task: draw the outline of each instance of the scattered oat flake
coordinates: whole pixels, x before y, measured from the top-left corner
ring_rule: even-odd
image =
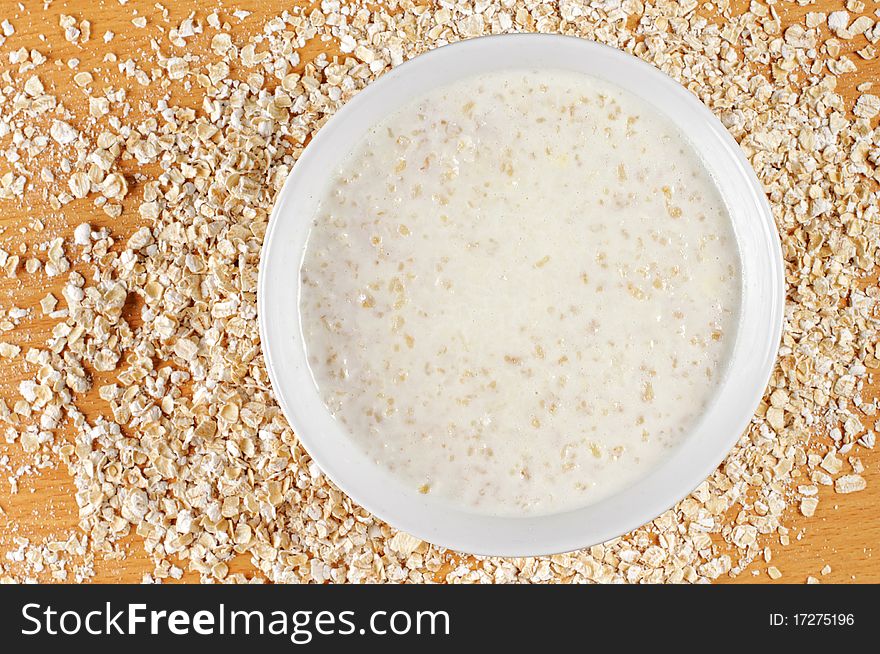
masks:
[[[880,111],[880,97],[869,94],[862,94],[858,99],[852,112],[857,116],[869,119],[875,117]]]
[[[855,474],[848,474],[840,477],[835,480],[835,491],[838,493],[844,494],[862,491],[867,487],[867,482],[861,475]]]
[[[817,497],[807,497],[802,499],[800,503],[800,511],[804,516],[808,517],[812,517],[815,513],[817,506],[818,508],[819,501]]]

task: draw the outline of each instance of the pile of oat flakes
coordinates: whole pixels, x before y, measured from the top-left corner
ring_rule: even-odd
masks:
[[[33,458],[32,472],[62,460],[75,480],[82,533],[38,543],[21,538],[0,564],[0,578],[23,579],[49,572],[54,579],[89,579],[93,557],[123,557],[120,539],[136,531],[156,564],[150,579],[180,577],[187,568],[211,580],[244,581],[245,575],[228,571],[231,559],[249,555],[260,579],[278,582],[327,581],[703,581],[738,572],[759,556],[773,578],[769,546],[791,539],[782,512],[793,503],[807,517],[817,508],[820,485],[844,494],[865,488],[858,448],[873,448],[875,401],[861,398],[871,370],[878,368],[877,282],[870,282],[877,256],[880,131],[874,125],[880,102],[866,83],[855,106],[846,106],[835,88],[839,77],[855,70],[854,58],[873,60],[880,24],[859,0],[830,15],[813,12],[783,30],[774,3],[753,2],[719,16],[719,3],[621,0],[543,2],[504,0],[373,4],[328,0],[309,10],[292,9],[267,23],[259,36],[237,40],[232,15],[195,15],[155,36],[153,52],[109,58],[132,83],[158,90],[179,84],[199,96],[196,110],[156,100],[131,123],[108,113],[129,103],[124,89],[100,88],[87,70],[70,69],[72,82],[90,92],[87,115],[75,115],[43,87],[41,67],[55,64],[37,50],[14,49],[15,25],[3,22],[2,56],[13,65],[0,82],[1,206],[41,192],[57,211],[76,198],[87,198],[111,217],[138,211],[142,227],[120,244],[109,230],[81,225],[47,240],[38,258],[0,249],[0,262],[7,275],[42,274],[67,280],[60,298],[47,294],[39,309],[58,321],[48,342],[19,347],[0,337],[2,363],[22,360],[30,374],[12,407],[0,400],[3,433]],[[457,558],[379,523],[329,483],[302,448],[273,400],[258,341],[255,295],[260,248],[274,197],[307,140],[348,98],[391,67],[430,48],[478,35],[515,31],[561,32],[601,41],[640,56],[685,84],[719,116],[746,152],[771,199],[783,243],[789,289],[785,331],[777,370],[752,426],[720,468],[690,496],[655,521],[621,539],[577,553],[535,559]],[[82,44],[96,38],[86,16],[64,16],[51,37]],[[314,38],[334,43],[343,55],[301,63],[299,51]],[[88,422],[76,405],[93,388],[112,410],[104,417]],[[205,33],[211,39],[209,56],[185,55],[174,49]],[[0,306],[2,332],[18,330],[27,311]],[[72,423],[76,440],[67,441],[58,429]],[[143,17],[134,18],[134,28],[151,29]],[[120,172],[133,166],[143,171],[134,177]],[[45,150],[63,153],[50,161]]]

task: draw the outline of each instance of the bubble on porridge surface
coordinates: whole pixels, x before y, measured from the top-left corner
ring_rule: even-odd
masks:
[[[368,455],[414,489],[472,511],[491,514],[551,513],[593,503],[635,482],[679,444],[710,400],[722,374],[738,311],[740,278],[737,247],[725,205],[708,171],[674,125],[636,97],[592,77],[561,71],[506,71],[464,80],[422,96],[376,125],[339,167],[319,205],[300,274],[302,318],[313,376],[326,405]]]

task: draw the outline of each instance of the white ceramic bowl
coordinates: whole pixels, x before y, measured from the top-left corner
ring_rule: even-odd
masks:
[[[696,488],[722,461],[749,422],[762,395],[774,363],[782,326],[784,299],[784,278],[780,246],[772,216],[760,185],[738,145],[706,107],[687,90],[650,65],[620,51],[585,40],[555,35],[507,35],[478,38],[436,49],[391,70],[347,103],[320,131],[296,163],[276,201],[262,252],[258,297],[262,346],[274,390],[287,418],[306,449],[330,479],[362,506],[392,525],[430,542],[468,553],[518,556],[546,554],[573,550],[614,538],[655,518]],[[629,488],[598,503],[564,513],[531,517],[493,517],[451,509],[403,485],[364,455],[323,405],[309,370],[299,318],[299,272],[311,220],[330,174],[369,128],[409,100],[436,87],[476,74],[513,69],[555,68],[588,74],[611,82],[640,97],[673,120],[696,148],[714,177],[731,212],[741,257],[743,280],[740,319],[729,366],[715,398],[682,444],[657,468]]]

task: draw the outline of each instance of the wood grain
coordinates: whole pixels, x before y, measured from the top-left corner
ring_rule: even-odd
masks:
[[[0,3],[0,19],[8,18],[17,31],[0,47],[0,72],[13,71],[8,54],[19,48],[36,48],[50,59],[38,72],[48,91],[82,116],[87,96],[73,83],[68,61],[79,58],[79,70],[90,70],[102,85],[123,85],[131,90],[128,97],[134,107],[147,91],[130,81],[124,84],[114,65],[102,61],[108,52],[138,60],[151,57],[150,39],[156,37],[156,27],[168,31],[194,10],[202,19],[215,8],[230,23],[237,41],[260,31],[265,20],[297,3],[290,0],[235,0],[234,6],[224,6],[212,0],[182,1],[169,5],[167,20],[153,0],[132,0],[122,7],[116,0],[57,0],[45,9],[42,1],[26,0],[23,5],[6,0]],[[769,541],[774,553],[772,563],[784,573],[781,582],[803,582],[808,575],[817,576],[827,562],[833,569],[822,582],[880,582],[880,569],[871,547],[880,541],[880,452],[863,452],[868,490],[843,497],[823,488],[817,514],[809,519],[791,513],[792,543],[787,549]],[[20,466],[31,463],[34,457],[23,453],[18,444],[0,443],[0,457],[10,457],[0,468],[0,552],[16,548],[15,537],[26,537],[38,541],[49,535],[63,539],[78,531],[73,483],[66,470],[48,468],[21,475],[16,494],[8,480]],[[0,248],[16,253],[23,243],[29,249],[55,235],[70,236],[74,227],[85,221],[96,227],[109,227],[119,242],[141,225],[136,209],[141,189],[134,183],[122,216],[112,220],[87,200],[78,200],[56,212],[31,196],[23,203],[4,201],[0,206]],[[16,279],[0,278],[0,308],[32,307],[49,291],[57,292],[61,285],[39,272],[33,276],[21,271]],[[139,582],[153,567],[135,535],[127,540],[127,555],[121,560],[95,562],[96,582]],[[20,327],[1,338],[23,346],[45,342],[54,323],[36,310]],[[879,64],[854,58],[860,70],[843,78],[838,88],[851,108],[859,82],[880,79]],[[790,2],[775,4],[784,26],[801,19],[806,11],[832,11],[844,8],[840,0],[818,0],[806,8]],[[58,22],[62,13],[91,21],[92,39],[78,46],[65,41]],[[10,405],[18,398],[18,383],[31,374],[20,364],[1,363],[0,394]],[[756,562],[733,582],[770,582],[764,562]],[[311,42],[301,53],[304,62],[323,52],[335,54],[333,42]],[[90,419],[108,410],[94,393],[81,402],[81,408]],[[195,105],[198,100],[175,86],[170,101]],[[189,41],[187,52],[206,53],[206,34]],[[249,572],[253,569],[245,556],[230,566],[233,571]],[[149,24],[146,29],[135,28],[130,21],[135,15],[147,17]],[[701,10],[712,20],[723,21],[716,7]],[[231,15],[235,8],[253,12],[242,21]],[[164,39],[160,42],[164,52],[181,52]],[[845,51],[864,45],[864,39],[843,45]],[[108,30],[116,37],[106,45],[101,37]],[[44,226],[41,232],[33,229],[38,219]],[[195,575],[185,575],[184,581],[195,581]],[[731,11],[747,5],[739,1]],[[9,169],[0,161],[0,173]],[[45,261],[45,253],[35,253]],[[137,115],[125,118],[130,123]]]

